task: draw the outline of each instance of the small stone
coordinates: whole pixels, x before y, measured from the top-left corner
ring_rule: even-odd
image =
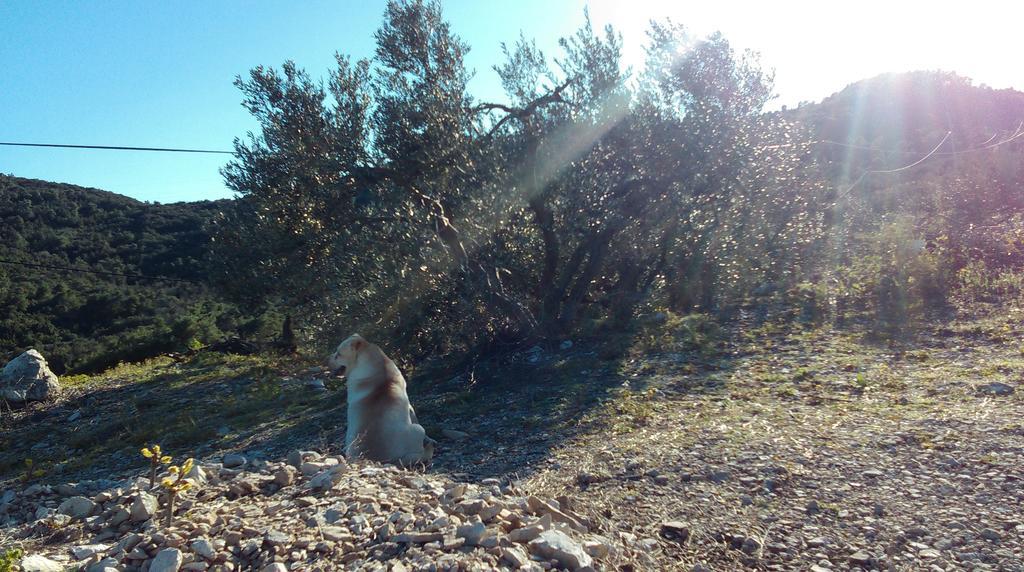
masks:
[[[40,555],[31,555],[23,558],[20,563],[21,571],[24,572],[63,572],[66,566]]]
[[[502,560],[509,563],[513,569],[519,569],[529,563],[529,557],[522,549],[515,547],[501,548],[501,554]]]
[[[731,476],[730,471],[721,470],[719,471],[714,471],[710,472],[707,476],[708,480],[717,484],[721,484],[729,480]]]
[[[322,471],[309,481],[306,486],[308,489],[316,491],[325,491],[332,488],[341,481],[343,474],[347,467],[342,465],[338,465]]]
[[[577,481],[580,486],[583,487],[593,484],[600,483],[609,480],[610,478],[609,474],[600,473],[580,472],[577,476]]]
[[[848,558],[851,563],[862,566],[870,566],[874,560],[868,552],[864,550],[858,550],[849,556]]]
[[[818,548],[829,545],[830,541],[827,537],[815,537],[807,540],[807,546],[811,548]]]
[[[90,515],[97,506],[91,499],[81,496],[76,496],[67,499],[60,504],[58,508],[58,513],[69,516],[74,519],[84,519]]]
[[[486,526],[481,522],[476,522],[457,527],[456,537],[464,538],[467,544],[473,546],[478,545],[487,532]]]
[[[190,546],[193,552],[208,560],[212,560],[216,558],[217,554],[212,544],[206,538],[198,538],[191,543]]]
[[[684,542],[690,537],[690,530],[688,524],[678,521],[670,521],[662,523],[660,532],[663,537],[680,542]]]
[[[143,522],[152,518],[158,512],[159,504],[157,497],[146,492],[139,492],[133,498],[131,509],[131,520],[134,522]]]
[[[86,568],[86,572],[119,572],[119,563],[118,559],[111,557],[106,557],[90,565]]]
[[[291,537],[288,535],[282,532],[274,530],[269,530],[264,536],[266,543],[272,546],[281,546],[291,542]]]
[[[443,535],[439,532],[409,532],[395,535],[390,538],[391,542],[400,543],[407,543],[424,544],[432,542],[438,542],[443,540]]]
[[[274,562],[260,569],[260,572],[288,572],[288,568],[285,564],[278,562]]]
[[[604,558],[611,552],[611,546],[609,541],[602,537],[595,537],[584,541],[583,546],[584,551],[591,556],[597,558]]]
[[[878,478],[884,475],[883,471],[876,469],[868,469],[861,473],[864,477],[871,478]]]
[[[181,551],[176,548],[165,548],[157,553],[150,565],[149,572],[177,572],[183,563],[183,555]]]
[[[805,511],[808,515],[812,515],[817,514],[821,512],[821,508],[820,503],[816,500],[812,500],[807,503]]]
[[[223,466],[226,468],[236,468],[244,466],[247,462],[246,457],[240,454],[234,453],[229,453],[223,457]]]
[[[759,551],[761,547],[760,542],[753,538],[748,537],[744,539],[744,540],[741,546],[741,551],[748,555],[752,555]]]
[[[918,551],[918,556],[923,559],[933,559],[941,557],[941,553],[937,550],[928,548]]]
[[[979,533],[980,537],[986,540],[993,542],[999,542],[1002,538],[1000,534],[996,531],[990,528],[985,528]]]
[[[441,432],[444,437],[451,440],[457,441],[461,441],[469,438],[470,437],[469,433],[457,430],[444,428]]]
[[[562,566],[574,570],[591,565],[593,560],[587,553],[583,551],[582,547],[567,535],[557,530],[546,530],[528,544],[530,552],[543,558],[555,560]]]
[[[300,472],[305,476],[310,477],[317,474],[321,471],[328,467],[328,465],[324,463],[312,461],[302,462],[299,468]]]
[[[536,539],[544,530],[544,526],[536,525],[529,526],[513,530],[508,535],[508,539],[513,542],[522,543],[526,543]]]
[[[72,555],[77,560],[84,560],[107,551],[110,547],[104,544],[91,544],[89,545],[78,545],[71,548]]]
[[[910,527],[905,531],[905,535],[909,538],[920,538],[926,536],[928,533],[927,529],[918,526],[916,527]]]
[[[1012,386],[998,382],[994,382],[978,386],[976,390],[978,394],[983,395],[1002,396],[1006,396],[1010,395],[1014,392],[1014,388]]]
[[[337,542],[348,542],[354,540],[355,537],[346,529],[342,527],[337,527],[328,526],[320,528],[325,540]]]
[[[295,481],[296,469],[290,465],[284,465],[275,471],[273,475],[275,484],[282,488],[290,485]]]

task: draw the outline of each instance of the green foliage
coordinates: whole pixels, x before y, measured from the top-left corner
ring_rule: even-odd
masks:
[[[174,507],[176,499],[179,495],[189,490],[192,486],[192,482],[185,478],[193,468],[194,464],[194,459],[188,457],[180,466],[176,465],[169,465],[168,470],[170,476],[161,480],[161,486],[164,490],[167,501],[166,508],[166,525],[169,527],[173,525]]]
[[[205,202],[162,205],[144,203],[103,191],[0,175],[0,259],[105,272],[161,276],[190,282],[157,281],[0,264],[0,347],[8,359],[31,346],[41,350],[56,373],[99,371],[123,361],[137,361],[163,352],[183,350],[191,339],[211,342],[240,327],[249,319],[232,306],[219,302],[202,283],[206,281],[206,260],[209,238],[204,226],[226,202]]]
[[[475,102],[466,90],[465,45],[450,29],[437,2],[389,1],[372,59],[356,62],[341,56],[326,87],[288,61],[278,70],[260,67],[235,83],[262,130],[236,144],[236,158],[224,170],[225,180],[241,199],[217,221],[216,246],[225,287],[239,297],[258,295],[301,309],[325,339],[356,331],[391,340],[411,357],[499,348],[541,338],[557,339],[571,334],[593,311],[606,311],[619,329],[629,324],[639,306],[653,297],[684,313],[734,303],[756,282],[787,277],[822,232],[822,181],[814,176],[809,144],[793,141],[799,130],[789,122],[761,112],[771,93],[771,80],[752,55],[737,54],[720,34],[694,43],[683,28],[670,24],[652,25],[648,64],[634,86],[622,61],[622,41],[615,29],[594,30],[590,21],[560,41],[561,55],[552,61],[525,37],[505,49],[506,61],[496,66],[508,103]]]
[[[172,460],[171,456],[163,455],[161,448],[158,444],[154,444],[148,447],[143,447],[140,451],[143,457],[150,460],[150,487],[151,489],[156,487],[157,472],[160,466],[170,464]]]
[[[21,477],[21,482],[28,482],[46,475],[46,469],[36,465],[35,461],[31,458],[26,458],[24,462],[24,468]]]
[[[19,548],[12,548],[3,549],[0,553],[0,572],[11,572],[15,570],[15,566],[19,564],[25,553]]]

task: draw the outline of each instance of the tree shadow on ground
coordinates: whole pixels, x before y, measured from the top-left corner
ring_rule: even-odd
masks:
[[[240,451],[251,459],[279,460],[294,448],[340,454],[343,448],[346,403],[344,384],[328,378],[328,390],[316,391],[306,385],[311,379],[325,377],[307,362],[283,368],[243,362],[222,372],[200,357],[184,364],[167,364],[143,381],[121,380],[111,386],[88,390],[55,404],[41,404],[3,421],[0,442],[0,481],[22,474],[25,458],[46,472],[33,482],[61,482],[134,476],[146,467],[138,448],[156,442],[177,459],[191,456],[203,461],[219,461],[225,452]],[[729,359],[706,359],[695,353],[608,354],[600,345],[504,354],[462,370],[422,367],[409,378],[409,394],[420,421],[439,445],[431,471],[450,474],[453,478],[524,477],[543,467],[550,453],[584,431],[602,430],[616,422],[616,402],[628,396],[654,397],[645,393],[650,387],[697,393],[721,391],[721,386],[704,384],[702,373],[729,368]],[[449,430],[468,433],[464,439]]]

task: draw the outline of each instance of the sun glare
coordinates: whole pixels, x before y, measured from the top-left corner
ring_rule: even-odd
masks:
[[[1018,51],[1016,25],[1024,10],[1012,3],[982,2],[943,5],[932,2],[885,2],[873,0],[852,4],[802,1],[778,2],[681,2],[670,0],[588,0],[587,7],[595,25],[613,24],[624,36],[625,62],[636,70],[643,66],[646,31],[650,20],[669,18],[686,26],[696,38],[720,30],[737,50],[752,49],[760,53],[763,66],[776,70],[777,105],[794,105],[801,101],[820,100],[857,79],[892,72],[938,69],[952,71],[996,88],[1024,85],[1024,71],[1011,60]]]

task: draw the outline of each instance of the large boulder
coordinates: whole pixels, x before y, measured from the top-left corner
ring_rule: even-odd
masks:
[[[30,349],[9,362],[0,373],[0,398],[15,403],[30,401],[42,401],[55,398],[60,390],[58,378],[49,368],[43,356],[36,350]]]

